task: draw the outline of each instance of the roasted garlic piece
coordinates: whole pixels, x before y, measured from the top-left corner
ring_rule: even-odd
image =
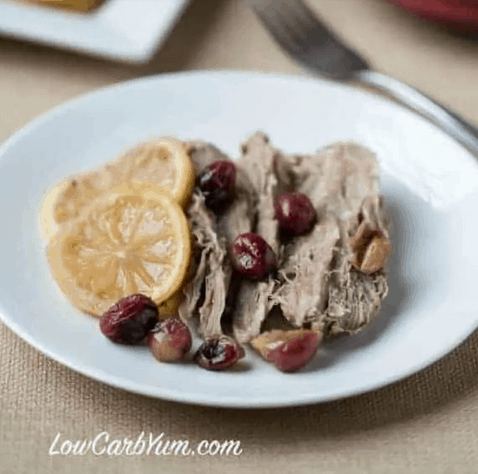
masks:
[[[391,245],[389,239],[384,235],[382,231],[372,228],[368,222],[363,222],[359,227],[355,235],[350,240],[350,246],[352,250],[352,255],[351,264],[357,269],[367,274],[371,274],[383,268],[391,253]]]
[[[294,372],[302,368],[313,358],[322,339],[322,332],[302,329],[284,331],[282,330],[275,330],[261,334],[250,341],[251,345],[268,361],[274,363],[281,371],[288,372]]]

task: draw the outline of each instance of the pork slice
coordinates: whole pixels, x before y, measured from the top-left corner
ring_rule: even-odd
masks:
[[[208,271],[207,262],[211,252],[214,248],[215,237],[215,223],[213,217],[205,206],[204,197],[195,189],[186,212],[190,225],[193,238],[192,251],[193,255],[191,272],[192,276],[182,290],[184,298],[179,307],[179,315],[187,324],[192,325],[194,317],[198,312],[204,296],[204,282]],[[192,140],[184,143],[195,170],[196,175],[203,171],[205,167],[217,159],[223,159],[224,155],[218,148],[205,142]]]
[[[200,332],[203,338],[217,337],[223,334],[221,323],[222,316],[226,307],[226,301],[231,275],[231,268],[227,260],[227,248],[224,240],[219,237],[218,242],[220,242],[208,256],[207,263],[207,274],[205,278],[205,296],[203,304],[199,309],[200,328]]]
[[[231,159],[218,148],[211,144],[197,140],[190,140],[186,142],[187,152],[192,162],[197,176],[200,173],[209,165],[214,161],[219,160],[227,160]]]
[[[279,184],[275,172],[275,163],[279,152],[270,145],[268,137],[262,133],[256,133],[248,139],[242,148],[243,153],[239,161],[239,166],[246,172],[257,199],[257,222],[255,231],[266,240],[278,256],[280,251],[280,240],[278,224],[274,217],[274,196],[278,189]],[[239,286],[233,317],[233,333],[238,342],[247,342],[260,333],[261,325],[271,308],[270,297],[276,281],[271,278],[266,281],[254,282],[246,280],[242,281]]]
[[[329,300],[327,310],[323,316],[312,321],[314,327],[330,335],[337,335],[343,333],[353,334],[360,331],[370,323],[378,314],[383,301],[388,294],[388,286],[386,272],[380,271],[372,275],[367,275],[351,267],[348,271],[343,273],[340,280],[340,284],[331,284],[329,290]]]
[[[193,251],[194,259],[197,263],[193,272],[193,276],[183,289],[184,298],[179,307],[179,315],[190,327],[194,327],[200,336],[204,338],[214,337],[222,335],[221,318],[225,308],[227,293],[230,281],[231,269],[227,255],[227,239],[217,233],[217,225],[215,216],[205,206],[204,196],[196,189],[192,197],[187,213],[194,239],[193,244]]]
[[[379,313],[383,301],[388,293],[387,273],[384,268],[372,274],[366,274],[356,269],[350,265],[350,248],[344,244],[337,260],[337,265],[329,287],[329,299],[327,309],[321,317],[315,318],[314,325],[330,335],[345,333],[353,334],[359,332],[374,320]],[[350,235],[354,235],[359,224],[365,224],[379,231],[389,239],[388,228],[389,224],[383,199],[377,195],[365,197],[359,212],[358,222],[353,220],[350,224],[345,234],[348,241]]]
[[[211,267],[217,268],[225,251],[225,244],[219,240],[215,229],[216,225],[214,217],[206,208],[203,195],[196,189],[192,196],[190,204],[186,212],[190,225],[193,237],[193,259],[194,263],[193,276],[183,288],[183,300],[179,306],[179,314],[182,320],[190,326],[194,326],[201,335],[207,330],[213,332],[218,329],[213,322],[200,319],[198,323],[195,319],[206,302],[210,308],[211,303],[205,290],[205,284],[207,279],[211,280]]]
[[[364,147],[351,142],[333,144],[314,155],[287,158],[281,165],[281,171],[293,184],[295,189],[308,195],[317,211],[318,222],[310,234],[295,239],[285,250],[284,264],[280,272],[282,283],[275,290],[271,300],[280,305],[286,318],[296,326],[301,326],[306,322],[313,322],[315,327],[337,333],[343,327],[349,330],[363,326],[378,311],[379,303],[386,296],[386,280],[380,272],[372,276],[363,274],[350,266],[351,250],[348,242],[364,219],[368,219],[388,236],[383,213],[376,205],[380,202],[378,166],[374,155]],[[365,301],[370,303],[358,305],[356,300]],[[349,324],[344,323],[348,318]]]
[[[220,320],[225,304],[230,270],[226,261],[227,247],[225,239],[218,236],[216,218],[206,207],[204,198],[196,187],[186,212],[193,236],[193,260],[192,277],[183,289],[183,299],[178,308],[179,315],[183,321],[205,338],[222,334]],[[194,166],[196,175],[200,174],[209,164],[216,160],[224,160],[229,158],[220,150],[211,144],[200,141],[190,141],[186,143],[188,154]]]
[[[278,158],[279,151],[271,146],[268,137],[264,133],[258,132],[251,136],[242,147],[243,153],[239,161],[239,165],[245,172],[249,178],[250,183],[257,197],[257,219],[256,232],[262,236],[269,244],[276,253],[278,253],[280,245],[279,231],[278,224],[274,217],[274,197],[278,190],[279,183],[275,171],[275,163]]]
[[[237,171],[235,193],[234,198],[224,212],[217,216],[217,232],[226,238],[229,244],[240,234],[251,230],[255,217],[256,197],[251,183],[247,174],[236,165]],[[231,161],[229,157],[218,148],[211,144],[196,140],[191,140],[186,142],[188,152],[197,174],[201,173],[204,169],[214,161],[221,160]]]
[[[218,226],[218,233],[226,238],[228,245],[231,245],[238,235],[252,231],[256,217],[257,196],[248,175],[240,168],[239,163],[235,166],[237,170],[236,179],[235,194],[233,199],[230,204],[223,213],[219,215],[217,220]]]
[[[269,282],[261,282],[257,283],[245,280],[240,283],[237,292],[233,313],[233,335],[240,343],[244,343],[248,342],[260,333],[262,323],[266,317],[270,308],[269,303],[269,297],[270,291]]]
[[[232,267],[228,254],[228,249],[236,237],[240,234],[251,231],[254,219],[254,195],[248,182],[247,175],[238,169],[235,191],[235,197],[225,211],[218,215],[216,221],[216,232],[221,243],[220,252],[216,250],[209,259],[209,273],[206,277],[205,284],[205,300],[199,311],[200,315],[202,334],[206,337],[212,337],[224,333],[224,328],[221,322],[225,312],[228,301],[228,293],[233,275]]]
[[[340,230],[333,215],[324,215],[319,226],[317,224],[306,237],[298,237],[295,242],[287,246],[285,250],[284,262],[279,272],[281,284],[276,287],[271,297],[272,303],[280,305],[284,315],[294,326],[301,327],[308,320],[312,320],[325,309],[328,295],[328,283],[331,273],[331,264],[340,239]]]
[[[364,147],[350,143],[345,145],[342,152],[349,161],[353,161],[356,167],[355,174],[361,178],[353,179],[348,176],[345,183],[345,211],[341,212],[342,247],[337,259],[337,264],[329,286],[329,300],[327,308],[322,317],[316,318],[315,323],[323,326],[325,332],[332,335],[343,333],[353,334],[363,329],[378,315],[383,301],[388,294],[387,271],[383,269],[370,275],[357,270],[350,265],[351,251],[349,243],[351,238],[356,232],[360,225],[367,225],[379,231],[390,241],[389,224],[384,200],[380,195],[379,168],[374,154]]]
[[[206,208],[202,194],[196,189],[187,212],[194,237],[194,251],[195,259],[198,263],[193,277],[184,289],[185,298],[179,309],[180,317],[191,324],[198,319],[197,332],[204,338],[214,337],[223,334],[221,320],[226,307],[227,297],[232,275],[232,269],[228,256],[228,248],[237,235],[251,230],[254,216],[254,195],[250,192],[251,186],[245,174],[238,169],[236,187],[236,194],[233,200],[223,213],[216,216]],[[215,147],[201,142],[190,142],[189,154],[198,174],[213,161],[220,159],[227,161],[228,157]]]
[[[313,319],[325,309],[328,292],[328,283],[333,257],[340,239],[340,229],[333,208],[334,200],[339,199],[342,187],[340,162],[331,158],[326,152],[320,152],[316,155],[289,157],[282,159],[279,168],[284,170],[295,190],[309,196],[318,216],[318,222],[309,234],[297,237],[284,249],[283,263],[279,272],[281,284],[276,287],[271,299],[274,303],[279,304],[285,317],[295,326],[301,327],[307,319]]]

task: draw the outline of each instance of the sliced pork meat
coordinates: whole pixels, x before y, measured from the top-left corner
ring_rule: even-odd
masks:
[[[225,211],[217,216],[217,230],[219,234],[227,238],[229,244],[232,243],[237,236],[242,233],[251,231],[255,217],[257,196],[248,175],[241,168],[237,168],[236,180],[235,196]],[[231,161],[231,159],[219,149],[213,145],[208,143],[195,140],[186,142],[188,153],[194,166],[197,175],[199,174],[214,161],[221,160]]]
[[[184,299],[179,309],[181,318],[205,338],[231,333],[239,342],[247,342],[259,334],[266,317],[275,306],[293,327],[309,325],[327,334],[353,333],[363,328],[375,317],[388,291],[385,271],[359,259],[357,246],[366,235],[376,235],[383,239],[389,239],[385,208],[379,194],[379,173],[375,156],[367,149],[351,142],[334,144],[313,155],[285,156],[271,146],[266,135],[257,132],[244,143],[241,157],[237,163],[237,179],[234,199],[225,211],[216,215],[207,209],[202,194],[196,188],[187,211],[194,236],[194,265],[192,276],[184,290]],[[233,274],[228,254],[229,247],[238,235],[250,231],[259,233],[276,252],[280,265],[278,277],[258,282],[247,280]],[[296,237],[285,244],[281,244],[278,224],[274,217],[274,196],[284,191],[297,191],[308,195],[317,213],[317,223],[308,234]],[[229,159],[214,146],[199,142],[190,142],[188,151],[198,174],[213,161]]]
[[[215,216],[206,208],[203,195],[196,189],[192,197],[191,202],[187,210],[187,214],[193,234],[193,253],[195,266],[192,279],[186,284],[183,290],[184,298],[179,307],[179,315],[186,324],[195,328],[203,337],[216,336],[221,334],[220,318],[224,308],[227,291],[226,280],[230,265],[226,262],[227,246],[225,239],[221,239],[216,232]],[[199,325],[195,319],[199,314]]]
[[[223,213],[219,214],[217,218],[217,230],[220,235],[226,238],[228,245],[231,245],[238,235],[252,231],[256,218],[256,211],[258,198],[256,193],[248,176],[238,164],[236,178],[235,194],[233,199],[230,204]]]
[[[284,257],[285,261],[279,272],[282,283],[275,289],[271,298],[274,303],[279,304],[285,316],[293,325],[300,327],[307,321],[314,318],[325,310],[328,294],[328,283],[334,252],[340,239],[340,231],[334,216],[323,214],[319,225],[315,225],[312,231],[305,236],[299,237],[292,243],[287,246]]]
[[[232,274],[232,269],[228,256],[228,248],[238,234],[251,231],[254,219],[256,197],[246,174],[238,170],[234,198],[230,205],[220,215],[215,215],[207,209],[204,198],[197,188],[194,193],[187,212],[194,237],[193,252],[196,264],[193,277],[186,286],[183,291],[185,297],[179,308],[180,317],[191,326],[195,326],[198,333],[204,338],[220,336],[223,332],[221,325],[221,319],[224,313]],[[193,142],[189,148],[189,154],[198,173],[215,160],[222,160],[229,159],[221,151],[210,145],[199,142]]]
[[[297,238],[285,248],[284,264],[280,271],[282,282],[274,291],[272,301],[279,304],[285,316],[290,322],[299,327],[308,322],[312,322],[316,328],[333,333],[352,332],[360,329],[375,316],[387,291],[386,279],[383,270],[368,276],[350,265],[353,256],[350,242],[361,224],[365,222],[388,238],[388,232],[379,195],[379,171],[375,156],[367,149],[354,143],[348,142],[332,145],[314,155],[289,157],[280,164],[280,173],[287,178],[297,191],[307,194],[316,209],[318,221],[311,233]]]
[[[196,140],[192,140],[185,143],[188,155],[189,155],[195,169],[196,175],[200,174],[204,169],[214,161],[219,160],[229,160],[230,158],[226,155],[223,152],[213,145],[208,143]]]
[[[246,175],[239,170],[236,183],[236,194],[233,201],[221,214],[216,217],[215,226],[219,246],[212,251],[207,261],[209,270],[205,280],[205,299],[199,310],[200,320],[200,332],[205,338],[218,336],[224,332],[221,320],[225,312],[228,299],[228,293],[231,283],[233,271],[228,255],[228,249],[238,234],[251,231],[254,219],[255,199]]]
[[[278,257],[280,253],[280,238],[278,224],[274,217],[274,196],[278,191],[279,182],[275,173],[275,162],[278,158],[278,151],[270,145],[268,137],[262,133],[256,133],[247,140],[242,147],[242,155],[238,162],[238,166],[245,171],[249,178],[253,189],[257,197],[257,223],[254,231],[260,235],[267,241]],[[243,280],[239,286],[233,317],[233,335],[240,342],[247,342],[260,333],[261,325],[271,308],[270,297],[276,281],[271,278],[269,280],[257,282]]]
[[[323,331],[332,335],[346,332],[350,334],[356,333],[368,325],[378,314],[383,301],[388,293],[387,274],[384,268],[371,274],[364,273],[350,265],[351,253],[350,244],[343,247],[337,259],[337,264],[329,288],[329,302],[323,317],[316,318],[316,324],[323,327]],[[369,195],[364,200],[359,212],[358,221],[352,221],[346,233],[347,244],[349,244],[360,228],[366,227],[377,230],[389,240],[388,228],[389,224],[385,207],[383,200],[377,195]]]
[[[258,197],[257,206],[257,223],[255,232],[262,236],[269,244],[277,254],[280,246],[279,228],[278,223],[274,217],[274,197],[278,192],[279,182],[275,173],[275,161],[278,159],[279,151],[270,145],[269,138],[264,133],[256,133],[249,138],[243,146],[243,154],[239,160],[238,164],[248,175],[253,188]]]
[[[327,309],[323,317],[316,318],[313,324],[319,330],[330,335],[336,335],[346,332],[350,334],[356,333],[368,325],[377,314],[388,292],[388,286],[385,272],[380,271],[372,275],[367,275],[352,268],[342,274],[339,283],[335,282],[329,286],[329,300]]]
[[[191,227],[193,238],[193,267],[191,271],[192,277],[183,289],[183,299],[178,308],[180,318],[190,327],[194,327],[197,332],[204,337],[220,335],[221,331],[220,318],[224,308],[222,301],[225,301],[227,292],[226,279],[229,272],[229,266],[226,261],[227,247],[225,240],[218,237],[217,230],[216,218],[206,207],[204,197],[196,188],[186,212]],[[194,166],[196,175],[200,173],[215,160],[229,159],[219,149],[210,144],[198,141],[191,141],[186,143],[188,153]],[[215,293],[218,297],[214,298]]]

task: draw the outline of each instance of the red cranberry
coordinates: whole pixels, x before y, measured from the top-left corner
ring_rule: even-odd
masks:
[[[275,253],[269,245],[260,235],[253,233],[245,233],[238,236],[233,243],[230,250],[232,263],[237,272],[243,276],[255,279],[259,279],[271,274],[276,270],[277,264]]]
[[[321,338],[316,334],[309,332],[290,340],[271,350],[268,354],[267,359],[272,362],[281,370],[285,372],[293,372],[298,370],[303,367],[312,359],[316,352]]]
[[[312,227],[316,218],[316,212],[308,196],[302,193],[288,193],[277,196],[274,201],[275,215],[281,229],[292,234],[299,235],[308,232]]]
[[[191,334],[188,328],[182,321],[175,317],[170,317],[157,323],[153,330],[148,334],[147,339],[148,345],[156,359],[163,362],[171,362],[183,360],[186,354],[191,349],[192,339]]]
[[[222,370],[233,365],[245,355],[244,350],[234,339],[226,336],[222,336],[217,338],[212,338],[203,343],[199,348],[194,357],[195,362],[202,367],[209,370]]]
[[[103,334],[111,340],[116,343],[132,345],[140,343],[154,327],[158,320],[158,310],[156,305],[151,299],[144,295],[140,294],[134,294],[121,299],[101,316],[100,323],[100,329]]]
[[[236,181],[236,168],[233,162],[225,160],[218,160],[211,163],[198,177],[198,186],[205,198],[206,206],[215,211],[219,211],[224,206],[232,199]]]

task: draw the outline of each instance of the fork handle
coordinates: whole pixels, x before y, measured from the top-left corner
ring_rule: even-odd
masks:
[[[478,156],[478,127],[416,89],[389,76],[370,70],[359,70],[354,73],[354,78],[364,83],[371,85],[380,90],[387,92],[407,106],[430,119],[439,126],[446,132]]]

